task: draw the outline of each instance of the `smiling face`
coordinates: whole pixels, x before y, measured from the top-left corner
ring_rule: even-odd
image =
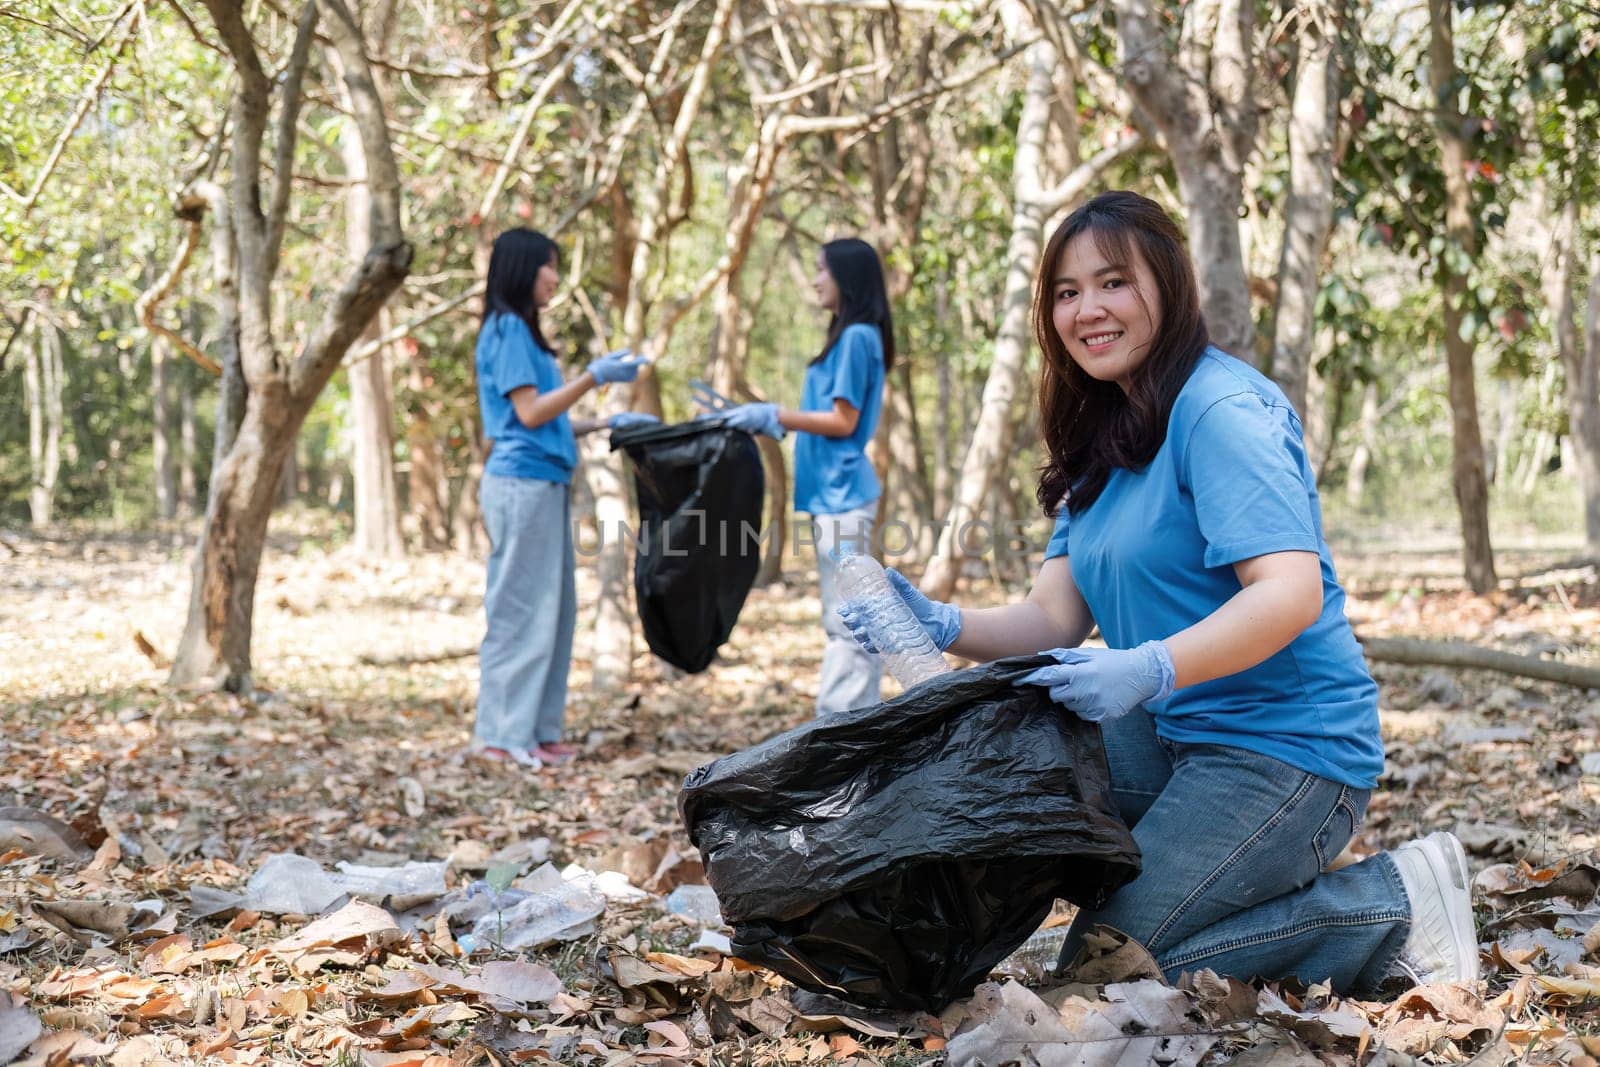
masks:
[[[533,298],[535,307],[541,309],[547,306],[553,298],[559,285],[559,271],[557,258],[553,257],[537,272],[533,287]]]
[[[1092,232],[1082,232],[1063,246],[1054,274],[1051,293],[1053,326],[1073,362],[1093,379],[1118,383],[1126,392],[1130,375],[1148,356],[1161,312],[1152,272],[1130,242],[1124,262],[1111,262]]]
[[[819,248],[816,259],[817,272],[812,281],[814,290],[823,309],[835,313],[839,312],[840,296],[837,283],[829,269],[823,251]]]

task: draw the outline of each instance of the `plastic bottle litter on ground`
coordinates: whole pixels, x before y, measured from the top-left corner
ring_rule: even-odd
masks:
[[[841,557],[837,566],[840,601],[853,601],[861,613],[868,632],[886,668],[906,690],[949,669],[944,657],[903,600],[890,584],[882,566],[869,555],[851,553]]]
[[[714,925],[724,925],[715,891],[709,885],[685,884],[674,889],[666,898],[665,907],[669,913],[686,917],[703,924]]]

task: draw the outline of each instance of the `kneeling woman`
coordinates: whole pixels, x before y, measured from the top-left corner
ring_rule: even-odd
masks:
[[[1143,872],[1099,910],[1077,916],[1062,955],[1068,962],[1093,924],[1111,925],[1146,946],[1169,977],[1204,968],[1240,978],[1327,980],[1342,991],[1371,992],[1388,977],[1473,983],[1479,969],[1464,853],[1453,835],[1437,833],[1330,873],[1323,871],[1356,832],[1382,767],[1376,688],[1345,617],[1298,418],[1278,388],[1247,364],[1210,346],[1182,233],[1158,205],[1136,194],[1114,191],[1094,198],[1065,219],[1047,246],[1035,287],[1034,332],[1043,351],[1039,422],[1048,450],[1037,497],[1058,520],[1044,562],[1025,602],[973,611],[928,600],[897,574],[891,578],[938,645],[978,661],[1048,650],[1058,662],[1027,677],[1071,713],[1102,723],[1116,800],[1143,853]],[[1108,648],[1079,647],[1097,623]]]

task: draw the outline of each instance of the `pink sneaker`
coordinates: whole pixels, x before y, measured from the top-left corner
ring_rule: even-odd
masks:
[[[568,743],[558,742],[541,743],[530,752],[547,766],[558,766],[571,762],[578,753],[577,747]]]

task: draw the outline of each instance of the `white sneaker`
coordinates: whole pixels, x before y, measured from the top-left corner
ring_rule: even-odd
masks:
[[[1479,953],[1470,897],[1470,882],[1464,850],[1456,837],[1449,832],[1435,832],[1424,838],[1405,843],[1389,854],[1399,871],[1412,911],[1411,931],[1395,965],[1397,972],[1418,984],[1441,983],[1476,984],[1480,975]]]

